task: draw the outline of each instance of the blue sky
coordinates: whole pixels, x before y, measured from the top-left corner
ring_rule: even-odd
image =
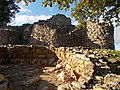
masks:
[[[11,24],[12,25],[21,25],[25,23],[32,23],[36,22],[40,20],[44,20],[48,19],[53,15],[60,13],[60,14],[64,14],[68,17],[70,17],[70,12],[67,12],[63,10],[58,10],[57,6],[49,7],[45,8],[41,6],[41,4],[43,0],[36,0],[36,2],[32,3],[29,4],[29,6],[25,6],[23,2],[19,3],[20,8],[21,8],[19,13],[16,14],[16,17]],[[115,28],[114,39],[115,37],[115,48],[116,50],[120,50],[120,27],[116,27],[118,28]],[[72,24],[76,24],[76,22],[73,18],[72,20]]]

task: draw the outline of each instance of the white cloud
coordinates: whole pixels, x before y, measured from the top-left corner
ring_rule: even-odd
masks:
[[[30,15],[16,15],[16,16],[15,20],[9,25],[21,25],[27,23],[32,23],[36,22],[40,20],[46,20],[50,18],[52,16],[41,15],[37,16],[39,15],[34,16]]]
[[[23,7],[22,5],[19,5],[20,9],[20,12],[27,12],[32,13],[32,11]]]
[[[115,44],[120,44],[120,26],[116,28],[115,29],[114,37],[115,39]]]

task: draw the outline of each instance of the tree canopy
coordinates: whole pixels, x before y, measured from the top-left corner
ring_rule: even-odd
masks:
[[[0,27],[7,24],[7,23],[11,22],[11,19],[15,17],[15,13],[19,11],[19,7],[15,4],[15,0],[0,0]]]
[[[89,20],[97,22],[103,21],[107,23],[108,24],[112,24],[113,22],[117,25],[115,26],[120,26],[120,0],[43,0],[42,5],[42,6],[46,7],[48,6],[53,7],[51,6],[56,5],[59,9],[63,9],[67,10],[71,12],[71,16],[75,18],[78,22],[79,25],[84,25],[85,22]],[[16,0],[17,2],[24,1],[28,6],[28,2],[35,2],[35,0]]]

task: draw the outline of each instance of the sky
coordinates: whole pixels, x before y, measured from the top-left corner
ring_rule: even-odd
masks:
[[[31,24],[40,20],[46,20],[52,17],[52,15],[55,15],[59,13],[60,14],[64,14],[68,17],[70,17],[70,12],[67,12],[63,10],[58,10],[57,6],[49,7],[45,7],[47,8],[42,7],[41,4],[43,0],[36,0],[36,2],[28,4],[30,5],[28,6],[24,6],[26,5],[22,2],[21,2],[18,4],[20,8],[21,8],[19,13],[16,14],[16,17],[11,24],[12,25],[17,25],[19,26],[26,23],[31,23]],[[115,44],[115,48],[116,50],[120,50],[120,26],[116,28],[115,29],[114,34]],[[71,18],[72,20],[72,24],[74,24],[75,26],[76,22],[75,19]]]

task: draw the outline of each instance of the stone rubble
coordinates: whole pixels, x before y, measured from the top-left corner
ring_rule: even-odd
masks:
[[[24,75],[24,77],[29,76],[29,78],[25,80],[24,85],[29,87],[32,86],[38,82],[39,85],[42,80],[43,77],[45,80],[48,79],[48,82],[51,82],[53,78],[54,82],[54,84],[57,85],[58,89],[59,90],[110,90],[112,87],[112,90],[119,90],[120,88],[120,62],[119,60],[111,61],[110,57],[112,57],[117,56],[113,54],[109,54],[106,50],[94,49],[92,49],[80,47],[63,47],[55,48],[50,50],[49,48],[34,46],[9,46],[8,50],[10,51],[6,53],[9,53],[13,54],[9,56],[9,57],[13,58],[8,60],[12,60],[12,63],[19,65],[26,65],[24,64],[28,65],[47,66],[46,68],[42,68],[42,72],[46,74],[50,74],[55,76],[48,77],[44,75],[43,76],[33,77],[31,76],[39,72],[40,71],[36,69],[32,71],[27,70],[23,72],[16,73],[12,76],[14,77],[20,75],[23,77],[22,75]],[[2,59],[0,59],[2,63],[1,64],[6,61],[2,61],[2,60],[6,60],[6,57],[3,58],[3,57],[5,53],[1,53],[0,58]],[[33,56],[35,57],[39,57],[38,59],[32,58],[34,59],[29,59],[32,57],[29,55],[34,55]],[[1,51],[4,52],[6,49],[7,48],[2,47]],[[49,65],[53,67],[48,67],[50,66],[46,63],[48,63],[49,61],[49,64],[51,59],[51,64]],[[43,87],[40,88],[44,90],[44,89],[46,86],[46,85]],[[23,62],[21,63],[14,63],[16,62]],[[4,68],[3,66],[0,66],[0,68]],[[28,53],[26,50],[29,50],[29,54]],[[18,52],[13,53],[15,52],[13,51],[18,51]],[[47,62],[46,62],[43,60],[47,60]],[[33,78],[31,80],[30,76],[31,77]],[[17,53],[19,52],[19,56]],[[42,61],[38,61],[42,59]],[[15,68],[19,68],[17,67],[15,66]],[[17,79],[21,79],[19,78],[17,77]],[[15,56],[18,55],[19,57]],[[25,59],[23,58],[24,56],[25,58]],[[53,66],[57,65],[56,66],[56,67]],[[1,69],[2,72],[3,69]],[[37,90],[35,89],[34,89],[32,90]],[[55,64],[54,62],[55,59]],[[26,61],[27,59],[27,63]]]
[[[107,49],[114,49],[114,30],[113,26],[104,26],[97,23],[91,22],[90,21],[86,23],[86,28],[80,30],[71,24],[71,19],[61,14],[58,14],[45,21],[40,21],[33,24],[25,24],[22,26],[9,26],[0,28],[0,64],[0,71],[6,74],[7,78],[11,79],[13,81],[15,88],[22,90],[24,89],[31,90],[53,90],[58,86],[57,90],[112,90],[120,90],[120,61],[114,60],[108,58],[117,56],[113,54],[108,54],[105,50],[103,51],[99,50],[102,48]],[[34,70],[33,66],[26,67],[28,65],[33,65],[39,67],[47,67],[45,68],[40,68],[44,74],[50,74],[45,76],[46,75],[34,77],[32,77],[41,71],[38,68]],[[7,67],[2,64],[13,64]],[[25,65],[25,69],[20,66]],[[51,84],[52,81],[56,86],[52,85]],[[21,83],[25,85],[20,87]],[[99,48],[98,50],[93,49],[95,48]],[[16,71],[17,68],[20,71]],[[13,73],[10,72],[13,70]],[[14,80],[12,78],[13,78],[14,76]],[[36,86],[33,85],[38,85]]]
[[[15,45],[34,45],[47,46],[52,48],[57,47],[63,47],[80,46],[94,48],[115,49],[114,44],[114,30],[113,26],[107,25],[107,26],[97,23],[90,21],[86,23],[87,28],[81,29],[79,30],[76,26],[71,24],[71,19],[62,14],[58,14],[53,16],[50,19],[46,20],[38,20],[40,21],[33,23],[35,24],[24,24],[21,26],[11,26],[1,27],[0,30],[0,45],[4,45],[8,44]]]
[[[119,90],[120,88],[120,71],[118,75],[113,73],[113,71],[111,67],[113,62],[108,60],[110,56],[110,54],[109,54],[105,51],[100,52],[99,50],[94,51],[94,52],[90,50],[87,50],[83,49],[85,50],[81,52],[79,51],[80,54],[79,55],[77,50],[76,52],[78,53],[72,52],[74,53],[68,52],[64,52],[64,56],[61,59],[61,63],[60,60],[56,66],[57,68],[57,65],[61,67],[62,67],[62,69],[55,69],[51,72],[56,72],[54,71],[58,70],[58,72],[57,79],[64,83],[58,86],[58,90],[84,90],[88,89],[92,90]],[[118,63],[116,68],[114,68],[114,70],[118,69],[120,66],[120,64]],[[61,56],[63,55],[62,53]],[[60,56],[59,54],[58,57]],[[61,49],[63,49],[62,47]],[[73,78],[72,76],[73,74]]]

